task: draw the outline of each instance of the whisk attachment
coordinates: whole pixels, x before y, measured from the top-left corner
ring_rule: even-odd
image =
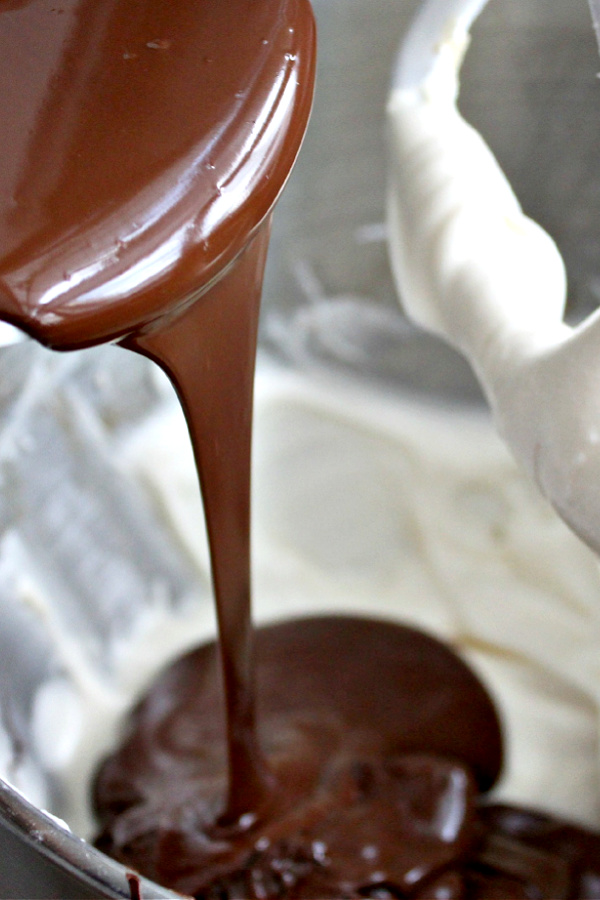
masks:
[[[462,116],[457,107],[460,68],[473,22],[486,6],[486,0],[424,0],[395,61],[388,107],[389,145],[388,232],[392,267],[401,300],[411,319],[447,340],[469,359],[489,401],[498,428],[519,461],[574,531],[595,550],[600,552],[600,312],[594,313],[575,328],[564,323],[567,289],[565,265],[553,238],[538,224],[525,215],[512,188],[487,144]],[[600,0],[589,0],[594,24],[599,35]]]

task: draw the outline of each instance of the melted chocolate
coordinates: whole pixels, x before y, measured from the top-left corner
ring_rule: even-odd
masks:
[[[223,701],[216,647],[209,644],[189,654],[164,671],[131,716],[120,748],[101,768],[95,786],[95,800],[103,828],[97,844],[111,855],[176,890],[202,898],[424,898],[444,900],[495,900],[593,898],[600,896],[600,836],[535,812],[512,807],[483,805],[478,794],[495,780],[500,760],[499,726],[490,700],[476,678],[447,647],[413,629],[376,621],[326,617],[278,624],[257,631],[257,671],[260,740],[278,787],[264,816],[246,829],[228,830],[214,825],[227,785],[223,731]]]
[[[312,96],[314,59],[314,28],[308,0],[57,0],[5,0],[0,5],[0,160],[0,314],[51,347],[68,348],[119,338],[195,301],[239,254],[272,207],[290,171],[304,133]]]
[[[405,892],[464,854],[470,843],[477,785],[490,787],[500,766],[500,732],[494,708],[482,686],[461,661],[444,645],[412,629],[377,621],[327,617],[286,622],[257,631],[257,676],[260,742],[277,786],[263,815],[248,828],[228,830],[214,825],[227,790],[220,668],[215,644],[198,649],[167,670],[132,716],[122,748],[102,767],[95,787],[96,807],[105,830],[98,844],[118,858],[179,891],[201,895],[218,885],[228,894],[241,880],[244,896],[280,896],[276,886],[278,868],[287,892],[296,886],[314,896],[352,896],[379,883],[388,883]]]
[[[203,493],[218,614],[228,722],[229,793],[220,818],[231,823],[255,814],[266,803],[270,781],[256,740],[250,610],[249,505],[252,392],[259,300],[267,243],[270,211],[290,171],[307,124],[314,82],[314,22],[308,0],[103,0],[32,0],[0,8],[0,91],[3,119],[10,124],[0,137],[4,181],[0,195],[0,315],[52,347],[67,349],[112,339],[155,360],[171,378],[188,421]],[[25,72],[18,93],[12,89],[14,70]]]
[[[256,738],[250,591],[250,466],[253,380],[260,292],[268,233],[264,226],[227,274],[200,301],[160,330],[129,338],[128,345],[153,358],[166,370],[176,387],[189,425],[203,496],[209,540],[218,619],[227,714],[229,773],[229,792],[220,816],[232,821],[254,814],[265,802],[270,780]]]
[[[250,613],[249,506],[251,411],[257,315],[271,209],[293,164],[306,125],[314,76],[314,24],[307,0],[5,0],[0,6],[0,315],[49,346],[65,349],[114,340],[157,361],[173,380],[189,424],[205,503],[219,623],[220,655],[212,644],[184,658],[165,674],[135,712],[123,745],[97,776],[96,802],[104,828],[98,842],[107,851],[167,885],[202,896],[223,897],[598,897],[600,838],[533,813],[498,807],[478,808],[475,798],[497,778],[501,752],[498,722],[487,694],[471,673],[443,645],[407,628],[351,619],[318,619],[280,625],[258,632],[258,666],[254,662]],[[132,897],[140,887],[131,875]]]

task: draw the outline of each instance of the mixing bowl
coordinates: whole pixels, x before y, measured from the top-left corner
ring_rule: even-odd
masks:
[[[524,557],[534,558],[534,532],[542,534],[580,618],[562,642],[586,640],[594,647],[600,586],[595,562],[518,476],[491,432],[481,394],[468,367],[459,356],[410,325],[399,310],[388,262],[384,221],[385,177],[384,110],[393,58],[417,3],[386,0],[315,0],[320,42],[320,65],[313,118],[298,164],[276,211],[263,303],[257,386],[255,485],[256,602],[259,618],[325,608],[351,609],[409,618],[456,641],[490,681],[502,676],[505,656],[488,657],[469,632],[469,611],[449,612],[428,599],[445,579],[476,564],[483,554],[481,521],[496,523],[485,554],[485,576],[498,585],[506,547],[497,543],[508,518]],[[176,896],[110,861],[85,841],[94,831],[85,800],[95,764],[114,742],[124,711],[158,667],[187,646],[215,632],[200,505],[187,473],[191,468],[185,434],[170,387],[152,365],[114,346],[57,356],[27,340],[0,351],[0,472],[2,516],[0,543],[0,809],[0,897],[163,897]],[[528,213],[556,237],[570,276],[569,315],[575,321],[597,305],[600,288],[596,246],[600,209],[595,139],[600,62],[586,1],[551,5],[545,0],[492,0],[476,26],[463,71],[462,110],[489,141]],[[596,737],[594,697],[585,694],[592,669],[545,671],[543,627],[535,666],[549,685],[542,704],[559,704],[568,724],[555,744],[573,748],[572,764],[583,794],[595,778],[595,764],[579,760],[592,755]],[[412,519],[403,493],[386,487],[410,478],[415,457],[459,521],[450,540],[454,556],[438,552],[436,575],[426,578],[414,561],[436,526],[438,509],[416,498]],[[557,584],[546,583],[541,563],[524,592],[540,594],[540,609],[550,610]],[[487,488],[482,471],[491,460],[510,488],[511,506]],[[515,757],[529,751],[537,725],[535,715],[529,725],[514,725]],[[574,816],[600,822],[597,798],[591,789]],[[523,663],[521,681],[512,669],[513,694],[526,695],[532,670]],[[569,809],[572,783],[565,777],[554,806]],[[478,459],[462,457],[467,446],[477,445]],[[503,709],[510,732],[513,706],[509,700]],[[528,790],[530,774],[512,782]],[[397,580],[400,563],[412,582]],[[306,489],[306,463],[315,458]],[[455,478],[447,492],[445,474]]]

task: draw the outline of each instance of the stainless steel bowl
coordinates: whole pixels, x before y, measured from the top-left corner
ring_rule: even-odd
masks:
[[[8,783],[0,782],[0,897],[137,897],[136,879],[43,811],[63,817],[67,800],[39,739],[48,715],[40,697],[74,683],[70,654],[77,653],[95,689],[111,688],[117,658],[122,662],[149,603],[178,614],[195,594],[208,604],[208,587],[140,485],[121,464],[123,442],[142,432],[158,406],[174,402],[164,383],[146,362],[113,347],[56,357],[27,341],[0,351],[0,509],[0,668],[5,778],[14,784],[24,772],[32,787],[29,800]],[[299,162],[276,212],[261,324],[261,354],[294,369],[329,373],[389,396],[406,391],[447,404],[482,404],[479,391],[467,365],[444,346],[410,326],[399,310],[388,266],[384,222],[385,165],[384,110],[390,73],[400,37],[415,9],[415,0],[314,0],[320,32],[320,65],[314,114]],[[600,167],[596,165],[600,61],[585,0],[553,5],[546,0],[492,0],[475,29],[473,46],[464,68],[463,111],[488,139],[510,177],[525,208],[555,236],[565,256],[571,280],[570,311],[575,319],[597,305],[600,294],[600,268],[596,247],[600,221]],[[144,898],[176,896],[145,880],[140,890]],[[79,770],[72,773],[73,781],[85,778]]]

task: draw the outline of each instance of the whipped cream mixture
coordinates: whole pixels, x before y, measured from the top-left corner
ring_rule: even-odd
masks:
[[[457,108],[458,76],[471,22],[485,4],[484,0],[440,4],[434,1],[423,7],[403,47],[388,107],[390,156],[388,208],[392,265],[405,309],[417,322],[447,339],[469,358],[486,392],[498,427],[518,459],[566,521],[597,552],[600,545],[600,314],[594,314],[575,329],[563,323],[566,294],[566,277],[562,257],[552,238],[524,212],[485,141],[462,117]]]
[[[271,367],[262,360],[257,378],[254,474],[254,594],[258,622],[323,611],[360,612],[414,623],[453,642],[482,675],[499,705],[507,735],[507,764],[498,795],[508,800],[538,806],[585,823],[600,824],[599,711],[600,574],[595,556],[571,533],[515,466],[484,413],[452,411],[399,396],[388,401],[347,379],[316,379]],[[110,674],[77,651],[75,636],[66,637],[53,621],[50,600],[30,576],[19,584],[22,598],[53,630],[59,658],[69,661],[69,677],[50,677],[37,694],[33,712],[34,754],[60,787],[60,804],[44,791],[44,781],[30,766],[13,766],[8,778],[40,805],[65,818],[76,833],[89,834],[88,784],[96,763],[116,741],[118,725],[129,705],[163,662],[214,632],[206,543],[198,533],[201,509],[186,428],[176,403],[168,402],[124,443],[115,448],[126,475],[150,493],[157,513],[184,548],[199,578],[192,598],[177,605],[154,597],[126,641],[116,640],[109,655]],[[15,546],[7,556],[22,573]]]

